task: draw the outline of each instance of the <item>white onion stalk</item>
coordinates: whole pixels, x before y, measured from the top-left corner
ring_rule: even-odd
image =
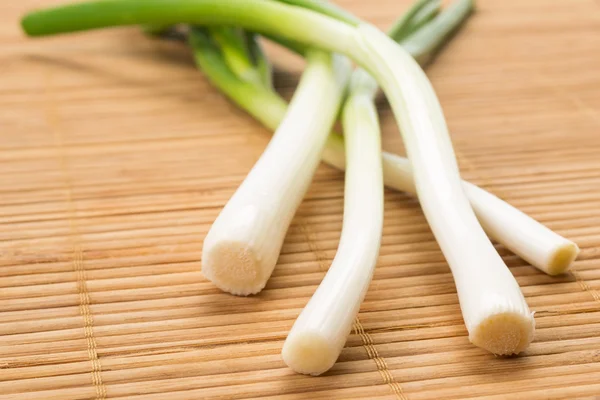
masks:
[[[557,275],[567,271],[579,253],[579,248],[575,243],[561,236],[529,216],[492,194],[469,182],[463,181],[464,190],[479,220],[487,234],[496,241],[502,244],[536,268],[550,275]],[[394,154],[383,152],[383,158],[384,180],[386,185],[397,190],[415,194],[416,190],[409,160]],[[330,157],[335,156],[335,162],[343,170],[343,144],[334,143],[330,140],[328,148]]]
[[[360,75],[354,74],[351,87],[351,93],[343,108],[343,122],[346,141],[346,151],[347,167],[345,175],[344,216],[340,243],[334,260],[322,282],[294,324],[283,346],[282,355],[286,364],[296,372],[314,375],[319,375],[332,367],[344,346],[372,278],[380,247],[383,219],[383,185],[379,123],[372,97],[372,87],[360,87]]]
[[[464,191],[454,153],[441,108],[431,85],[418,65],[402,48],[389,41],[381,31],[367,24],[362,24],[357,29],[360,45],[356,49],[363,54],[364,59],[370,60],[370,71],[376,75],[398,117],[398,122],[412,167],[416,190],[421,206],[436,239],[452,271],[464,320],[472,343],[493,353],[501,355],[519,353],[527,347],[533,338],[535,322],[517,283],[478,222]],[[403,91],[389,91],[390,87],[402,87]]]
[[[290,111],[284,118],[264,153],[223,209],[211,227],[204,241],[202,256],[202,273],[219,288],[236,295],[247,295],[257,293],[264,287],[276,264],[285,236],[296,210],[307,190],[320,160],[322,151],[337,114],[351,70],[350,61],[344,57],[328,54],[314,49],[307,54],[307,66],[291,102]]]

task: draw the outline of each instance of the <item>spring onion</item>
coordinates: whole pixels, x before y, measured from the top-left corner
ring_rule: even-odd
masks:
[[[307,53],[307,66],[291,102],[290,109],[279,126],[268,147],[240,186],[225,206],[211,227],[204,241],[202,260],[202,273],[222,290],[238,295],[255,294],[263,288],[275,267],[287,230],[295,212],[307,190],[320,160],[323,146],[332,127],[343,96],[351,68],[349,61],[342,56],[332,56],[322,51],[314,50]],[[197,33],[193,32],[191,38],[196,41],[195,47],[201,45]],[[314,97],[315,93],[320,96],[317,102]]]
[[[398,43],[415,32],[438,14],[441,7],[441,0],[417,0],[407,12],[394,22],[388,32],[388,36]]]
[[[264,63],[264,56],[255,36],[234,28],[218,26],[209,28],[211,38],[218,43],[222,53],[228,65],[237,76],[246,81],[257,84],[264,84],[268,86],[272,85],[271,78],[272,74],[268,64]]]
[[[282,355],[286,364],[296,372],[314,375],[322,374],[333,366],[343,348],[373,276],[380,247],[383,219],[383,194],[382,161],[379,124],[374,98],[377,91],[377,84],[367,72],[359,68],[353,74],[348,98],[343,108],[343,123],[346,140],[346,159],[348,160],[345,177],[344,216],[340,243],[334,259],[325,277],[295,322],[283,346]],[[439,3],[434,1],[419,1],[401,19],[402,24],[395,24],[392,31],[400,40],[415,33],[404,29],[404,25],[423,26],[413,23],[411,16],[421,16],[420,10],[426,10],[425,17],[428,22],[439,11]],[[430,53],[429,46],[412,46],[423,50],[412,55],[418,57],[424,53]],[[438,30],[441,36],[445,35],[445,30]],[[288,113],[294,109],[291,104]],[[464,18],[469,13],[462,13]]]
[[[383,221],[383,183],[379,123],[372,97],[371,84],[362,85],[360,74],[354,73],[349,96],[343,108],[343,122],[346,141],[346,158],[348,162],[345,177],[344,212],[342,234],[336,255],[325,277],[293,326],[283,346],[282,355],[287,365],[295,371],[306,374],[319,375],[332,367],[344,346],[372,278],[379,253]]]

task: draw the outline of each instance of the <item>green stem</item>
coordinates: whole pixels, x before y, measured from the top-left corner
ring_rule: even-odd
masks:
[[[394,22],[394,23],[388,31],[388,35],[394,40],[398,42],[404,39],[412,33],[414,32],[416,23],[414,22],[415,18],[419,16],[421,11],[425,10],[427,11],[433,5],[436,9],[440,9],[440,0],[417,0],[404,15]]]
[[[304,42],[307,45],[335,52],[349,53],[355,44],[353,37],[354,30],[351,25],[303,8],[284,4],[275,1],[255,0],[101,0],[69,5],[33,12],[25,16],[22,21],[23,30],[30,36],[40,36],[104,28],[114,26],[141,25],[172,25],[180,23],[211,26],[225,25],[242,27],[247,30]]]
[[[204,31],[197,29],[192,29],[189,36],[189,40],[194,52],[195,61],[204,73],[213,84],[243,109],[253,116],[265,126],[274,131],[284,117],[288,106],[285,100],[272,90],[243,81],[235,74],[229,68],[218,48],[212,43],[210,38]]]
[[[245,81],[259,85],[263,84],[261,75],[256,67],[248,45],[246,32],[242,30],[230,27],[221,26],[209,27],[210,35],[214,41],[219,45],[225,61],[229,66],[232,72]]]
[[[451,38],[453,33],[457,31],[474,9],[474,0],[457,0],[452,3],[441,13],[430,22],[409,36],[402,44],[408,52],[412,54],[420,54],[416,59],[421,65],[425,65],[430,62],[441,47]]]
[[[413,19],[408,22],[408,27],[406,36],[399,39],[400,40],[404,39],[424,26],[432,20],[439,14],[442,9],[441,5],[441,1],[432,1],[422,8],[415,14]]]
[[[250,55],[263,85],[268,88],[273,88],[273,73],[271,64],[268,58],[264,52],[259,41],[259,35],[251,32],[245,32],[246,40]]]

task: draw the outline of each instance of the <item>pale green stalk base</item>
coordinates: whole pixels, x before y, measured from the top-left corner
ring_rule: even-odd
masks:
[[[250,51],[248,45],[246,33],[234,28],[218,26],[209,28],[210,35],[218,44],[224,59],[231,71],[244,81],[258,85],[263,85],[263,78],[252,61]]]
[[[345,177],[344,212],[343,225],[340,242],[336,255],[325,277],[293,326],[283,346],[282,355],[286,364],[296,372],[313,375],[322,374],[333,366],[344,346],[372,278],[377,260],[381,239],[383,220],[383,186],[379,124],[370,86],[362,89],[360,84],[351,84],[352,90],[343,108],[343,118],[348,164]]]

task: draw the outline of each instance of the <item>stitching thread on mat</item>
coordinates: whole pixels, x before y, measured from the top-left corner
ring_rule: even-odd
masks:
[[[360,336],[364,347],[370,359],[371,359],[376,363],[377,369],[383,379],[384,383],[386,383],[394,393],[399,400],[408,400],[405,395],[399,383],[395,379],[391,373],[384,358],[380,356],[373,342],[372,338],[368,332],[366,332],[358,317],[356,317],[353,326],[355,333]]]
[[[388,385],[395,395],[398,400],[408,400],[405,395],[400,385],[395,379],[391,373],[384,358],[380,356],[369,333],[365,330],[357,315],[354,321],[353,326],[355,333],[359,335],[362,341],[362,345],[366,351],[369,358],[375,362],[378,371],[383,379],[384,383]],[[319,248],[314,240],[308,224],[303,221],[299,224],[301,230],[307,241],[310,250],[315,254],[320,270],[327,272],[327,267],[325,261],[326,258]]]
[[[328,269],[327,265],[325,262],[326,256],[318,247],[313,239],[313,235],[309,228],[308,224],[301,220],[299,224],[299,228],[306,240],[310,250],[316,257],[319,268],[319,270],[326,273]]]
[[[581,277],[579,273],[575,268],[571,268],[570,273],[575,279],[583,291],[588,292],[592,296],[595,301],[600,302],[600,295],[595,289],[591,288],[585,280]]]
[[[102,370],[97,351],[97,344],[94,335],[93,323],[93,318],[90,306],[90,298],[86,282],[87,278],[84,263],[83,253],[81,247],[81,240],[76,220],[76,211],[73,199],[73,186],[66,154],[65,155],[64,143],[58,121],[59,120],[51,104],[54,104],[51,94],[50,76],[47,76],[46,89],[46,119],[52,129],[54,137],[55,145],[58,151],[61,170],[65,181],[67,209],[69,221],[69,229],[73,255],[72,268],[76,276],[79,299],[79,312],[83,319],[84,323],[84,333],[86,341],[87,351],[92,368],[91,374],[92,382],[95,388],[97,400],[102,400],[106,399],[106,388],[102,380],[101,372]]]

